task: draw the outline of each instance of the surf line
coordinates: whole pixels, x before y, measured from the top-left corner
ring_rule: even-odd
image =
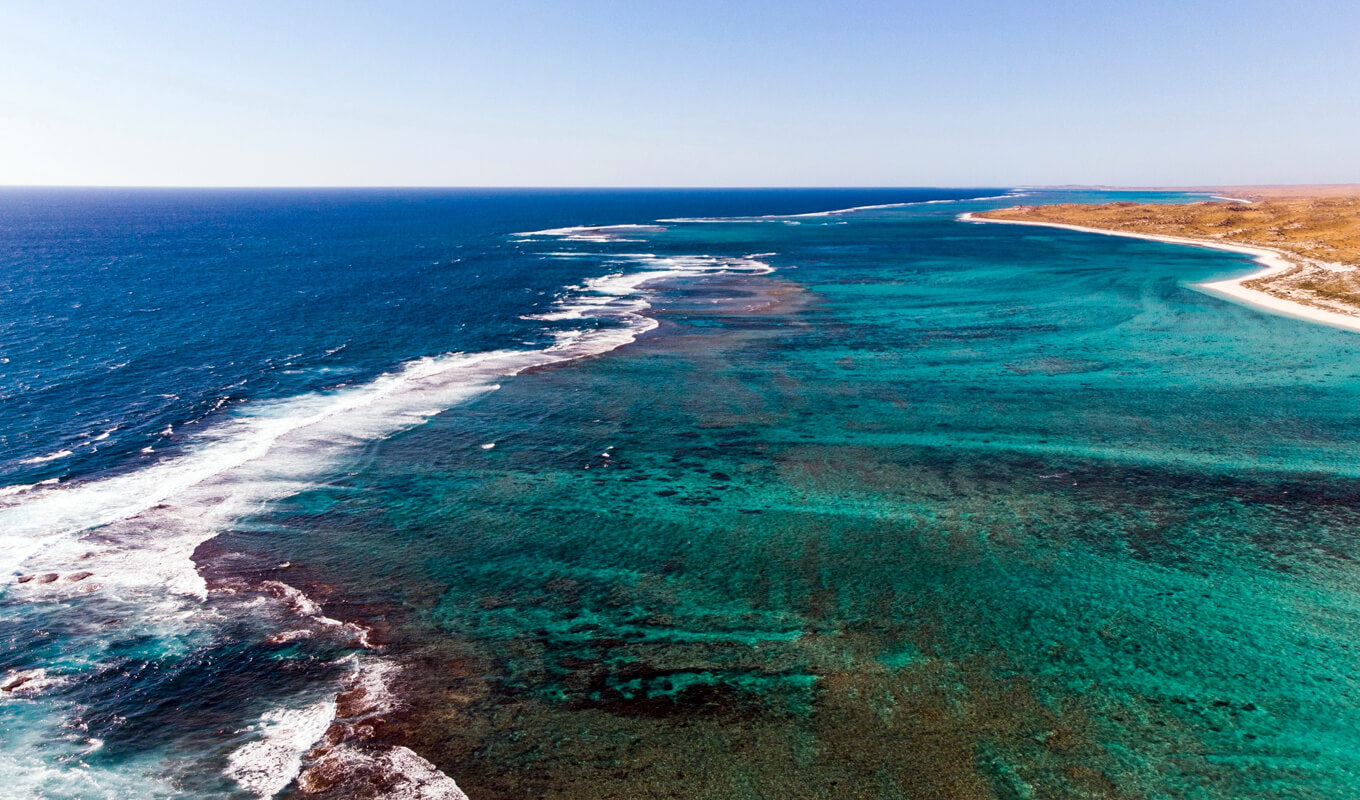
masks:
[[[389,437],[469,399],[500,387],[497,380],[537,367],[570,362],[613,351],[657,327],[645,285],[667,279],[738,273],[765,275],[775,270],[755,257],[734,258],[609,254],[604,259],[632,267],[568,288],[544,319],[608,319],[618,325],[553,331],[554,344],[540,349],[448,354],[406,361],[369,382],[248,405],[222,418],[186,445],[185,451],[140,468],[102,478],[0,489],[0,591],[14,588],[26,601],[68,601],[86,596],[142,607],[166,603],[186,628],[211,625],[209,588],[194,559],[195,549],[241,517],[272,501],[302,492],[341,467],[346,454],[366,442]],[[357,725],[388,708],[373,708],[352,719],[355,704],[348,689],[268,711],[252,725],[253,739],[234,752],[227,774],[247,791],[266,798],[296,780],[324,773],[381,769],[405,775],[427,797],[464,798],[454,781],[411,750],[399,747],[380,752],[363,747],[359,741],[320,742],[319,737],[334,726]],[[279,643],[331,629],[355,638],[355,647],[372,650],[364,628],[325,617],[316,603],[286,584],[267,580],[266,585],[241,587],[240,595],[271,594],[309,623],[276,633]],[[369,655],[351,680],[365,697],[380,695],[370,675],[397,668],[393,662]],[[45,673],[28,673],[6,689],[38,693],[48,687]],[[218,591],[212,595],[213,609],[224,599]],[[329,765],[314,773],[309,765]]]

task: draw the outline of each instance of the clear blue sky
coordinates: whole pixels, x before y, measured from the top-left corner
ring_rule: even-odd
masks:
[[[1133,0],[933,0],[890,2],[477,2],[21,2],[0,0],[0,184],[157,185],[472,185],[679,186],[1123,184],[1150,185],[1360,182],[1360,4],[1353,0]]]

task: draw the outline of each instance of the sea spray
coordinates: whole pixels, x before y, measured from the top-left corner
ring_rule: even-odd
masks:
[[[500,380],[529,369],[601,354],[627,343],[654,326],[642,286],[662,280],[740,272],[763,275],[771,267],[753,259],[633,254],[612,259],[621,267],[632,267],[567,289],[544,316],[552,320],[590,320],[603,326],[553,332],[554,343],[542,349],[458,353],[416,360],[371,381],[285,399],[239,404],[153,464],[99,478],[14,487],[0,495],[0,520],[6,528],[0,551],[8,560],[9,600],[24,603],[22,615],[103,614],[116,620],[135,608],[157,622],[157,652],[187,654],[215,639],[230,615],[266,598],[307,622],[301,627],[285,621],[260,637],[265,646],[293,646],[323,635],[356,648],[371,648],[365,629],[331,619],[304,593],[278,580],[208,587],[192,559],[197,548],[245,513],[302,490],[340,468],[357,446],[422,423],[447,407],[496,389]],[[300,702],[298,698],[262,713],[241,734],[251,739],[228,754],[222,774],[257,797],[271,797],[303,772],[307,756],[335,717],[336,700]],[[356,741],[342,741],[315,759],[327,768],[308,772],[314,785],[322,774],[364,776],[383,770],[408,776],[393,789],[423,797],[463,797],[456,784],[407,748],[374,749]],[[93,630],[87,638],[73,637],[66,647],[85,654],[60,680],[103,669],[96,654],[107,646]],[[13,679],[43,687],[32,674]]]

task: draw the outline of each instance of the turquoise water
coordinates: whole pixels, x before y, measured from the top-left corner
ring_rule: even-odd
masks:
[[[296,562],[411,660],[401,688],[411,702],[379,737],[415,748],[476,797],[983,797],[1330,798],[1360,796],[1355,671],[1360,599],[1355,592],[1358,356],[1354,334],[1261,313],[1196,292],[1188,285],[1251,268],[1233,255],[1110,237],[955,221],[956,204],[884,209],[825,217],[669,224],[632,248],[736,256],[757,253],[777,271],[767,276],[687,278],[657,288],[657,330],[625,348],[572,366],[527,374],[376,447],[354,474],[294,499],[225,539],[226,547]],[[609,243],[551,242],[545,248],[603,253]]]
[[[812,215],[788,198],[704,196],[627,213],[629,198],[612,198],[609,216],[515,211],[539,223],[476,227],[436,259],[439,281],[408,258],[418,281],[391,279],[407,310],[388,317],[380,300],[341,354],[308,355],[255,398],[211,429],[230,445],[282,421],[316,419],[269,440],[263,456],[221,470],[131,517],[49,544],[15,571],[64,575],[50,584],[10,584],[0,599],[7,675],[43,668],[36,691],[0,701],[6,771],[40,796],[364,797],[428,789],[424,796],[488,798],[1360,798],[1360,715],[1354,702],[1360,622],[1353,537],[1360,520],[1360,431],[1353,423],[1360,377],[1356,334],[1254,311],[1193,290],[1191,285],[1255,268],[1229,253],[1039,228],[958,222],[959,212],[1015,203],[942,193],[905,199],[951,201]],[[222,449],[168,437],[184,449],[161,473],[139,468],[36,497],[100,499],[94,488],[165,481]],[[457,247],[476,288],[436,323]],[[1025,201],[1184,200],[1173,194],[1031,192]],[[383,378],[387,361],[436,356],[434,377]],[[107,565],[136,558],[140,575],[165,566],[169,584],[121,582]],[[0,522],[59,518],[22,491]],[[496,368],[433,350],[436,330]],[[14,465],[36,481],[64,461]],[[631,228],[553,228],[578,223],[637,224]],[[553,330],[579,337],[549,353]],[[373,385],[401,389],[367,401]],[[518,288],[497,294],[497,274]]]
[[[573,258],[544,252],[543,237],[517,234],[580,224],[615,225],[675,216],[784,213],[997,195],[1001,189],[513,190],[183,190],[177,189],[0,189],[0,768],[0,794],[49,798],[260,797],[336,785],[344,795],[460,796],[456,784],[413,751],[372,741],[368,735],[397,701],[388,686],[406,654],[383,652],[370,625],[326,615],[341,599],[322,585],[299,591],[287,557],[262,565],[214,540],[236,520],[356,468],[372,443],[410,429],[524,371],[608,353],[650,330],[648,278],[769,272],[758,259],[666,258],[641,254]],[[646,228],[581,229],[567,238],[629,247]]]

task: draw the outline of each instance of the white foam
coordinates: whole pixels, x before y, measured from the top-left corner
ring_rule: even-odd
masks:
[[[267,503],[305,490],[362,444],[418,425],[445,409],[499,387],[497,380],[532,368],[600,354],[629,343],[658,323],[642,314],[651,306],[641,289],[649,283],[679,277],[718,274],[768,274],[774,268],[754,257],[672,256],[635,253],[609,256],[628,270],[593,278],[567,291],[542,318],[560,320],[592,318],[616,320],[618,326],[555,332],[555,344],[541,349],[457,353],[417,359],[366,383],[279,400],[240,404],[233,415],[187,438],[180,454],[162,457],[147,466],[97,480],[0,488],[0,581],[12,582],[23,566],[30,572],[69,572],[76,568],[96,572],[98,584],[106,589],[153,588],[203,598],[207,590],[191,559],[194,549],[236,519]]]
[[[641,315],[651,304],[638,292],[647,284],[668,279],[718,274],[745,274],[760,275],[772,273],[775,269],[755,256],[735,257],[695,256],[691,255],[663,256],[650,253],[615,254],[611,259],[618,263],[646,267],[646,271],[617,272],[589,279],[553,304],[552,310],[525,318],[549,321],[564,321],[598,316],[601,309],[609,308],[635,319],[635,324],[648,330],[655,326],[655,322]],[[769,257],[774,253],[763,253],[759,257]]]
[[[10,496],[24,493],[36,487],[39,484],[16,484],[11,486],[0,487],[0,497]]]
[[[336,706],[334,700],[325,700],[300,709],[275,709],[265,713],[253,728],[261,737],[238,748],[229,755],[226,774],[245,790],[264,800],[268,800],[288,786],[300,773],[304,754],[322,738],[334,717]]]
[[[762,218],[775,219],[791,219],[817,217],[834,216],[866,211],[908,207],[916,205],[925,205],[940,202],[954,202],[952,201],[919,201],[915,202],[905,202],[857,206],[833,210],[783,215],[770,215]]]
[[[0,681],[0,700],[18,697],[29,697],[42,694],[67,682],[67,677],[50,675],[46,668],[36,668],[22,671],[12,671],[6,674]]]
[[[303,628],[283,631],[272,635],[267,638],[267,641],[272,644],[278,645],[311,638],[315,634],[312,630]]]
[[[41,456],[18,460],[18,463],[28,465],[44,463],[68,457],[72,455],[73,451],[66,449],[65,449]]]
[[[454,780],[440,771],[432,764],[406,747],[395,747],[385,755],[391,772],[404,778],[404,782],[398,783],[387,795],[392,800],[468,800],[467,795],[459,788]]]
[[[123,579],[141,583],[161,582],[173,591],[203,596],[205,589],[189,558],[196,547],[234,519],[266,502],[300,492],[356,446],[422,423],[441,410],[496,388],[496,379],[530,368],[605,352],[630,341],[651,323],[638,318],[621,328],[590,331],[540,350],[457,354],[417,360],[361,386],[245,406],[239,414],[202,432],[188,444],[184,453],[139,469],[103,479],[53,486],[0,489],[0,567],[11,581],[20,567],[31,561],[47,571],[64,571],[70,559],[104,555],[117,550],[125,561],[141,560],[142,580],[125,573]],[[98,542],[81,542],[77,533],[103,528]],[[635,317],[636,304],[627,304],[622,312]],[[155,559],[136,559],[135,550]]]
[[[810,217],[836,216],[874,210],[879,210],[924,205],[949,204],[1006,199],[1022,196],[1017,193],[1008,193],[1003,195],[953,199],[944,199],[858,206],[819,212],[767,217],[773,219],[788,219]]]
[[[345,690],[347,719],[384,714],[398,708],[398,702],[390,683],[401,669],[393,662],[366,655],[362,656],[356,654],[347,656],[344,660],[352,665],[352,671]]]
[[[342,660],[354,667],[344,689],[336,699],[332,721],[339,724],[323,743],[320,736],[313,740],[314,749],[297,759],[261,758],[258,750],[244,754],[251,764],[273,765],[257,774],[269,774],[271,782],[262,788],[286,787],[293,777],[283,780],[285,775],[296,776],[300,790],[307,794],[349,784],[383,786],[382,797],[391,800],[468,800],[453,779],[413,751],[404,747],[380,748],[366,742],[362,733],[355,739],[353,733],[364,730],[372,720],[397,708],[398,702],[389,683],[401,668],[392,662],[367,656],[351,655]],[[300,734],[290,740],[297,745],[307,736]],[[299,772],[297,767],[306,762],[307,770]],[[322,726],[309,724],[308,733]]]
[[[345,773],[381,776],[384,789],[383,800],[470,800],[455,781],[412,750],[399,746],[376,753],[350,745],[341,745],[331,748],[319,759],[318,770],[333,770]],[[298,782],[305,793],[315,790],[311,776],[305,772]]]
[[[238,404],[234,413],[184,438],[179,453],[162,455],[147,466],[99,479],[0,487],[0,577],[6,591],[21,592],[30,611],[43,602],[53,609],[79,598],[91,627],[92,651],[102,633],[88,609],[99,608],[105,617],[127,617],[134,608],[139,632],[156,637],[164,653],[192,647],[199,637],[211,636],[222,616],[219,603],[204,603],[208,590],[192,559],[195,549],[241,516],[269,502],[308,489],[366,443],[418,425],[446,408],[499,388],[499,380],[531,368],[602,354],[632,341],[659,323],[643,314],[650,306],[642,287],[659,280],[690,276],[770,273],[774,268],[754,257],[663,256],[643,253],[609,256],[623,269],[567,289],[548,312],[566,318],[606,319],[617,325],[557,331],[553,345],[539,349],[457,353],[413,360],[366,383],[279,400]],[[331,699],[298,709],[274,709],[249,729],[253,739],[232,752],[228,774],[248,791],[265,798],[283,789],[298,773],[306,752],[324,733],[335,715],[336,701]],[[284,582],[270,581],[260,586],[280,603],[258,598],[246,606],[286,609],[293,622],[280,626],[276,645],[329,631],[352,632],[359,647],[370,648],[366,629],[326,617],[315,602]],[[398,747],[376,756],[364,750],[364,757],[407,776],[397,797],[464,798],[455,783],[413,752]],[[363,689],[360,697],[346,696],[348,712],[381,713],[396,704],[386,681],[391,667],[369,657],[349,685]],[[70,574],[90,572],[88,580],[15,583],[21,572]],[[36,691],[49,676],[44,673],[24,681]],[[49,769],[34,749],[32,770]],[[297,627],[296,617],[306,618],[308,628]]]
[[[69,731],[47,725],[45,720],[8,718],[4,731],[5,748],[0,749],[0,796],[7,798],[41,798],[45,800],[154,800],[183,797],[183,793],[152,758],[132,756],[116,763],[86,762],[84,758],[98,750],[102,744],[100,740],[74,735]]]
[[[530,238],[551,237],[569,241],[608,242],[633,242],[642,240],[625,238],[631,234],[640,233],[658,233],[666,231],[663,225],[621,224],[620,225],[576,226],[519,233],[513,235]]]
[[[295,587],[279,581],[270,580],[262,583],[263,587],[269,590],[285,602],[293,612],[300,616],[319,616],[323,613],[321,606]]]
[[[866,205],[829,210],[793,214],[723,217],[686,217],[658,219],[658,223],[743,223],[773,221],[792,221],[800,219],[838,216],[867,211],[900,208],[923,205],[948,204],[1017,198],[1025,195],[1019,192],[993,196],[953,199],[945,199]]]

